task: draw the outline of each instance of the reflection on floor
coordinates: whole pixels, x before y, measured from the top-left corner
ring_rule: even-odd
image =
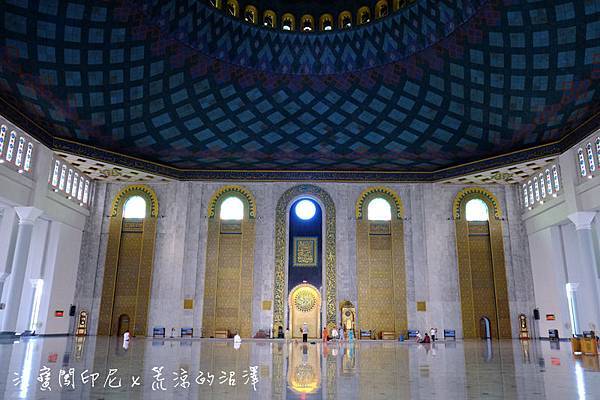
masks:
[[[0,345],[0,398],[11,399],[147,398],[230,399],[461,399],[591,399],[600,396],[600,369],[597,357],[575,357],[571,355],[569,343],[502,341],[454,341],[423,345],[412,343],[369,341],[354,343],[307,343],[264,340],[247,341],[235,346],[232,341],[208,340],[158,340],[135,338],[126,346],[117,338],[87,337],[83,338],[37,338]]]

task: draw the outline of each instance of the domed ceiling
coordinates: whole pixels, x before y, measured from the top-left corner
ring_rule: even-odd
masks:
[[[54,149],[175,178],[188,179],[308,179],[431,181],[555,154],[598,127],[600,60],[600,0],[570,1],[469,0],[455,1],[417,1],[379,19],[349,29],[320,32],[285,31],[247,23],[201,1],[48,1],[4,0],[0,5],[3,23],[1,29],[0,113]]]

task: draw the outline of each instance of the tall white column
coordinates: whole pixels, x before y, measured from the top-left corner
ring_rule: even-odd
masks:
[[[15,211],[19,218],[19,222],[12,266],[10,276],[10,280],[9,291],[5,309],[3,315],[2,326],[0,330],[0,334],[6,334],[11,335],[15,333],[26,271],[30,244],[35,221],[43,212],[35,207],[15,207]]]
[[[575,224],[578,245],[580,253],[580,261],[583,272],[592,282],[590,286],[593,292],[595,324],[599,327],[600,321],[600,299],[598,287],[600,272],[594,252],[594,247],[592,231],[592,222],[597,212],[580,212],[571,213],[568,218]]]

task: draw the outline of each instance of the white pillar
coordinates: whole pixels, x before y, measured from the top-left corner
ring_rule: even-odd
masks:
[[[593,282],[590,286],[593,292],[595,325],[599,327],[600,321],[600,298],[598,288],[598,280],[600,273],[594,251],[594,247],[591,224],[597,212],[579,212],[571,213],[568,217],[574,224],[576,228],[577,240],[580,253],[580,260],[583,273]]]
[[[29,249],[35,220],[42,214],[42,211],[33,207],[14,207],[19,218],[19,222],[14,254],[10,277],[9,291],[6,306],[4,312],[0,334],[7,334],[11,335],[15,333],[25,276],[27,265]]]

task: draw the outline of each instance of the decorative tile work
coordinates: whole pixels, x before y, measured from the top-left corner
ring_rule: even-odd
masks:
[[[3,59],[0,75],[0,98],[5,112],[15,123],[51,147],[153,174],[189,179],[238,179],[439,180],[470,172],[557,154],[563,146],[597,127],[600,91],[596,90],[600,43],[597,22],[600,11],[590,3],[561,0],[556,2],[498,1],[435,2],[422,0],[392,16],[357,29],[313,35],[268,31],[226,18],[198,2],[173,1],[167,5],[157,2],[65,2],[64,6],[40,10],[33,2],[3,2],[0,9],[4,21],[0,43]],[[97,9],[102,9],[102,20],[95,19]]]
[[[120,313],[128,314],[130,318],[129,328],[134,336],[145,336],[147,331],[148,307],[152,282],[152,274],[158,212],[158,201],[155,193],[150,187],[143,185],[132,185],[124,188],[115,196],[111,208],[108,243],[104,273],[98,327],[98,335],[112,335],[117,334],[117,324]],[[145,198],[149,205],[146,217],[142,223],[136,221],[126,223],[122,217],[123,207],[127,198],[134,195],[139,195]]]
[[[326,323],[329,328],[337,324],[337,312],[336,301],[337,293],[336,284],[337,280],[336,271],[336,221],[335,204],[327,192],[319,187],[312,185],[298,185],[287,190],[280,198],[277,203],[275,222],[275,276],[273,300],[274,307],[273,314],[273,325],[275,330],[280,326],[285,328],[285,302],[286,274],[287,232],[287,206],[294,198],[300,195],[314,196],[324,204],[325,210],[325,244],[324,248],[325,262]]]
[[[254,195],[244,187],[230,185],[218,189],[210,199],[208,207],[208,231],[206,249],[206,264],[204,294],[202,336],[207,337],[213,337],[216,330],[227,330],[231,333],[238,332],[240,336],[248,338],[252,336],[252,307],[256,210]],[[222,200],[226,198],[228,194],[236,194],[245,202],[245,218],[241,221],[221,221],[217,216],[218,209]]]
[[[356,244],[358,300],[357,309],[358,313],[357,330],[374,330],[376,334],[385,331],[403,335],[407,329],[407,308],[405,258],[404,247],[404,228],[403,223],[404,211],[402,202],[397,193],[386,187],[372,187],[363,191],[356,202]],[[365,208],[374,197],[381,197],[387,200],[393,208],[391,221],[368,221]]]
[[[508,297],[508,291],[505,265],[502,226],[502,214],[496,197],[490,192],[481,188],[473,187],[461,190],[457,195],[454,202],[453,212],[455,221],[456,238],[463,331],[464,338],[479,338],[479,319],[485,315],[490,319],[492,334],[500,338],[512,338]],[[488,224],[480,225],[468,222],[464,216],[466,203],[473,198],[480,199],[486,203],[490,211]]]

